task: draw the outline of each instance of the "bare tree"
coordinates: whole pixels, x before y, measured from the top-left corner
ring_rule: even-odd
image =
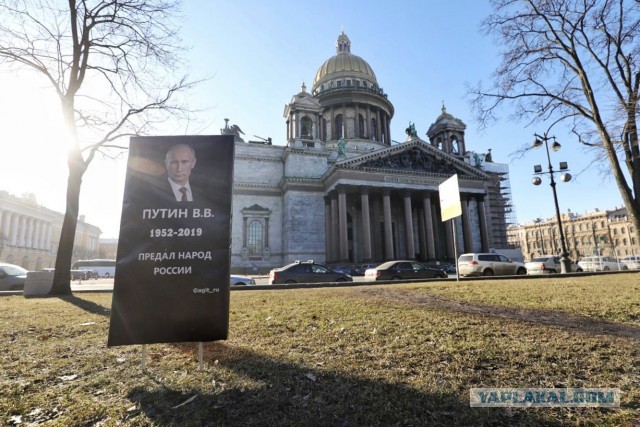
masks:
[[[148,133],[157,123],[168,118],[187,114],[187,110],[178,101],[178,94],[194,85],[173,75],[180,68],[182,47],[176,30],[180,4],[179,0],[69,0],[67,6],[58,0],[0,0],[0,63],[9,69],[32,70],[44,79],[57,93],[70,141],[67,160],[69,172],[66,199],[66,210],[62,227],[51,294],[70,294],[70,268],[79,208],[79,197],[83,175],[98,152],[106,155],[122,148],[116,145],[118,139],[128,136]]]
[[[596,151],[596,160],[604,161],[609,167],[621,194],[623,202],[636,229],[640,231],[640,157],[637,126],[640,77],[640,2],[631,0],[492,0],[494,13],[482,23],[487,34],[494,35],[503,47],[502,62],[494,74],[492,87],[486,90],[480,85],[469,89],[474,109],[481,124],[486,125],[495,120],[500,109],[507,106],[514,108],[513,118],[529,120],[529,124],[550,121],[567,123],[578,137],[579,142]]]

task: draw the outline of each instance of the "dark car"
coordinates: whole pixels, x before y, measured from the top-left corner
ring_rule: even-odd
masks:
[[[353,268],[348,266],[336,266],[338,267],[334,267],[332,270],[343,274],[352,276],[353,274]]]
[[[23,290],[27,275],[27,270],[17,265],[4,263],[0,263],[0,291],[17,290]]]
[[[421,263],[416,261],[404,260],[397,260],[384,263],[374,268],[365,271],[365,281],[388,280],[405,280],[431,278],[447,278],[447,273],[440,269],[428,267]]]
[[[300,262],[300,260],[280,268],[272,269],[269,275],[269,284],[305,283],[345,282],[354,280],[350,275],[342,273],[332,270],[325,266],[311,261]]]

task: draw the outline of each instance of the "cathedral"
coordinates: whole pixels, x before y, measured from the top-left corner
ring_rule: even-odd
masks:
[[[427,131],[426,140],[420,139],[412,123],[406,130],[406,141],[399,143],[391,141],[390,128],[395,109],[366,60],[351,52],[351,42],[343,31],[336,41],[336,53],[318,68],[310,90],[304,85],[285,107],[286,145],[273,145],[271,140],[245,142],[240,136],[240,127],[226,123],[220,133],[235,135],[231,269],[238,273],[261,273],[297,260],[313,260],[327,265],[373,263],[396,259],[414,259],[431,263],[453,261],[456,244],[458,253],[485,251],[506,246],[510,204],[507,166],[492,162],[491,153],[479,154],[466,150],[465,124],[442,108],[441,113]],[[458,175],[462,213],[453,227],[452,221],[441,222],[438,186],[454,174]]]

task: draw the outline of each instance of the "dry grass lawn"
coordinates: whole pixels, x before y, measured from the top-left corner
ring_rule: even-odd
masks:
[[[321,425],[325,426],[426,425],[585,425],[634,426],[640,423],[640,279],[639,273],[532,280],[460,282],[442,281],[414,284],[330,288],[232,292],[230,340],[204,344],[204,370],[198,370],[198,348],[196,343],[148,345],[146,371],[141,367],[141,346],[106,348],[112,294],[82,293],[63,298],[0,297],[0,353],[3,359],[0,374],[0,425],[95,426],[144,426]],[[622,389],[621,408],[470,408],[469,389],[473,387],[604,387]]]

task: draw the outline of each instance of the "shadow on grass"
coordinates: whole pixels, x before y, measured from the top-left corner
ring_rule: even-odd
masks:
[[[110,309],[106,308],[101,305],[94,302],[80,298],[74,295],[66,295],[63,296],[56,297],[71,304],[89,313],[95,314],[107,317],[109,317],[111,313]]]
[[[640,340],[640,326],[629,324],[613,322],[583,315],[575,314],[559,310],[531,309],[520,307],[514,307],[498,306],[472,302],[449,299],[435,295],[418,294],[404,290],[400,291],[387,289],[365,289],[361,294],[393,301],[397,301],[429,309],[442,309],[464,314],[487,316],[516,321],[527,322],[545,326],[591,334],[606,335]]]
[[[207,369],[211,378],[196,380],[207,387],[206,391],[197,386],[185,389],[175,389],[159,383],[155,388],[137,387],[129,392],[127,397],[156,425],[207,426],[263,425],[274,426],[317,426],[458,425],[490,426],[511,425],[562,425],[553,416],[540,418],[541,413],[530,410],[516,410],[473,408],[469,406],[468,389],[456,394],[435,389],[421,391],[400,383],[393,383],[312,368],[266,357],[251,351],[232,348],[220,343],[207,344],[205,360],[212,368]],[[189,357],[197,360],[196,350],[191,347],[176,345]],[[234,373],[233,385],[227,385],[220,378]],[[547,410],[546,415],[559,413]]]

